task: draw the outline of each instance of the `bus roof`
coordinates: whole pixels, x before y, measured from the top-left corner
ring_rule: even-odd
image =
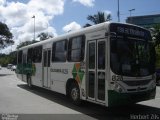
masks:
[[[136,25],[125,23],[110,22],[103,22],[105,23],[96,24],[98,25],[93,25],[89,27],[83,28],[79,30],[69,32],[65,34],[52,38],[42,41],[29,45],[23,47],[18,49],[19,50],[27,49],[30,48],[42,45],[47,43],[50,42],[61,40],[66,39],[67,37],[67,39],[75,36],[82,35],[87,33],[101,30],[106,29],[107,31],[107,26],[109,26],[109,24],[113,23],[122,24],[131,25],[133,26],[143,28],[141,27]]]

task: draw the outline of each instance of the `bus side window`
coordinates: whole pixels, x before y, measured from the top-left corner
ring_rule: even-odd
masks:
[[[39,47],[35,47],[33,51],[33,62],[36,63],[40,63],[42,58],[42,46],[37,46]]]
[[[28,48],[27,57],[27,63],[32,63],[32,56],[33,58],[32,53],[32,48],[30,48],[29,50]]]
[[[24,52],[20,51],[18,53],[18,64],[22,64],[22,59],[23,53]]]
[[[24,64],[27,63],[27,58],[26,54],[23,54],[23,62]]]
[[[55,62],[65,62],[66,60],[66,56],[67,46],[66,48],[67,44],[67,40],[61,40],[63,41],[58,41],[53,43],[52,50],[52,61]]]
[[[80,36],[72,38],[69,40],[68,49],[68,61],[73,62],[78,62],[83,61],[84,57],[85,45],[85,37],[83,36]]]

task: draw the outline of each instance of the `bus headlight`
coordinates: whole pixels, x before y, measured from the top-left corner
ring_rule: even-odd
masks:
[[[125,90],[120,84],[116,83],[114,85],[114,90],[120,93],[125,92]]]

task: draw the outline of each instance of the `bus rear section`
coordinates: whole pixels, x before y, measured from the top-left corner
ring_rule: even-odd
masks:
[[[155,98],[156,88],[155,66],[155,52],[154,48],[151,43],[151,37],[150,32],[142,28],[136,26],[130,25],[128,25],[113,23],[111,24],[110,25],[110,74],[110,79],[109,81],[110,87],[108,91],[108,106],[113,106],[134,103]]]

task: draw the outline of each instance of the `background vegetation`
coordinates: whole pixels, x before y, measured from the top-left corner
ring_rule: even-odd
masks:
[[[0,65],[4,67],[5,67],[9,64],[14,64],[15,66],[17,61],[16,56],[16,52],[12,52],[8,55],[4,54],[0,54]]]

